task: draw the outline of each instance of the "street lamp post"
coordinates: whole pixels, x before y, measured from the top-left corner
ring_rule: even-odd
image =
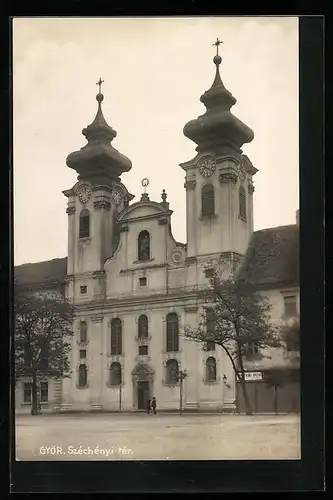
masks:
[[[120,368],[120,372],[119,389],[119,414],[121,414],[122,408],[122,387],[123,371],[121,366]]]
[[[187,377],[187,373],[186,370],[180,370],[178,376],[180,383],[180,414],[182,414],[183,410],[183,380]]]
[[[119,414],[121,413],[122,407],[122,385],[120,382],[119,387]]]

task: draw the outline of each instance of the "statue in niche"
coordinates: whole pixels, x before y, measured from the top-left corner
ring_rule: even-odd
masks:
[[[149,235],[147,232],[143,232],[140,234],[139,241],[139,260],[149,260],[150,258],[150,240]]]

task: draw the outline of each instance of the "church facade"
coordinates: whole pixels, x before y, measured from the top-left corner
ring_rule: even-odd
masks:
[[[273,302],[272,321],[282,322],[287,309],[290,317],[297,316],[299,307],[298,262],[298,224],[253,232],[254,175],[258,172],[241,148],[254,139],[253,131],[230,112],[236,100],[224,86],[220,74],[221,57],[217,54],[214,58],[216,73],[212,86],[199,98],[206,108],[205,114],[185,124],[184,135],[197,145],[195,157],[179,166],[184,170],[186,199],[186,244],[176,241],[172,233],[171,222],[172,210],[163,189],[160,200],[151,200],[145,186],[140,200],[136,201],[126,187],[125,175],[132,167],[131,161],[112,146],[116,133],[107,123],[102,112],[103,95],[100,90],[96,97],[98,110],[94,121],[82,131],[88,144],[67,156],[66,165],[78,173],[76,185],[62,192],[67,200],[68,228],[68,253],[66,258],[15,267],[15,274],[19,285],[37,293],[41,290],[65,295],[75,306],[76,313],[71,358],[72,373],[70,378],[46,381],[41,389],[41,405],[52,411],[132,411],[145,409],[148,397],[156,396],[159,410],[178,410],[180,403],[180,383],[178,374],[187,371],[182,385],[184,410],[234,411],[237,385],[231,364],[220,346],[214,345],[205,346],[186,339],[182,333],[186,325],[195,327],[204,308],[197,292],[208,286],[209,270],[222,256],[225,276],[252,261],[250,270],[257,285]],[[246,360],[247,371],[258,374],[253,378],[264,387],[264,373],[277,368],[285,370],[294,366],[291,358],[281,349],[276,349],[268,356]],[[22,379],[17,384],[16,407],[20,412],[30,408],[29,380]]]

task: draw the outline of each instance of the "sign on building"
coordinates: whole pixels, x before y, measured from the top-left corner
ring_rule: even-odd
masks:
[[[262,380],[262,372],[245,372],[245,381],[255,381]]]

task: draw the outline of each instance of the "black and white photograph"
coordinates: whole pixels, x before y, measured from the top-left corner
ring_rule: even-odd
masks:
[[[299,222],[299,19],[295,17],[206,17],[68,18],[30,17],[13,19],[13,155],[14,309],[15,459],[19,461],[44,461],[301,460],[301,434]]]

